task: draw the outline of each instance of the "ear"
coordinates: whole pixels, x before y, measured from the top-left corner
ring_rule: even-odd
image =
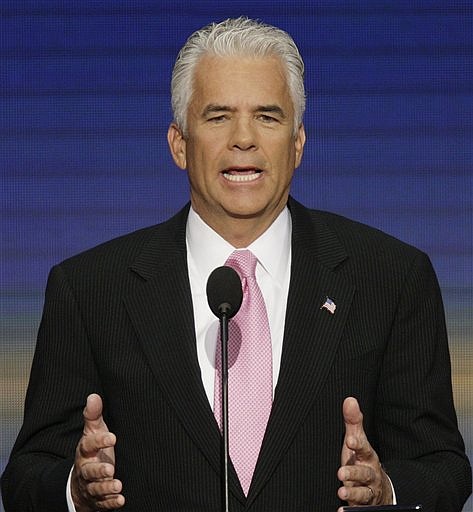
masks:
[[[298,129],[295,139],[295,169],[300,165],[302,159],[303,151],[306,139],[305,129],[302,122]]]
[[[170,124],[168,130],[167,139],[171,154],[176,165],[183,170],[186,169],[186,142],[182,131],[174,122]]]

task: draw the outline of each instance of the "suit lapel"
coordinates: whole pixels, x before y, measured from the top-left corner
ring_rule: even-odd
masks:
[[[204,454],[215,471],[219,474],[221,465],[220,434],[202,384],[197,355],[192,300],[188,276],[185,240],[185,232],[188,207],[175,217],[158,227],[155,233],[132,266],[131,270],[143,281],[134,294],[129,296],[126,301],[127,310],[158,385],[190,437]],[[230,483],[236,495],[242,495],[236,475],[230,473]]]
[[[248,507],[269,478],[297,432],[325,380],[336,352],[354,293],[353,287],[337,274],[336,269],[347,258],[343,248],[329,228],[295,201],[290,200],[289,204],[293,223],[291,279],[288,300],[281,367],[271,415],[262,449],[248,497]],[[159,227],[131,268],[141,281],[135,292],[126,299],[126,307],[157,382],[185,429],[217,473],[221,471],[221,438],[202,384],[197,356],[192,301],[188,276],[185,240],[185,231],[188,207]],[[231,469],[229,475],[230,489],[240,500],[244,499],[235,471]],[[321,306],[328,297],[336,303],[334,315]]]
[[[248,498],[251,503],[272,473],[292,441],[324,382],[332,364],[349,311],[354,292],[353,286],[337,274],[336,269],[348,256],[332,231],[321,221],[311,218],[307,210],[294,201],[289,201],[293,225],[291,279],[287,307],[283,349],[280,372],[271,414],[264,442]],[[334,313],[322,307],[328,297],[337,305]]]

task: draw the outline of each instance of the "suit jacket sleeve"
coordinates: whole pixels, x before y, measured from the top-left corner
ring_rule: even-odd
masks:
[[[349,257],[339,260],[333,233],[319,232],[317,237],[308,236],[295,219],[299,209],[294,207],[293,289],[289,299],[283,360],[273,409],[251,506],[254,511],[289,510],[284,504],[298,504],[297,510],[334,510],[338,507],[336,475],[344,429],[341,413],[342,399],[352,393],[360,400],[368,436],[392,481],[400,504],[421,502],[427,512],[458,512],[471,491],[471,471],[458,428],[453,404],[448,348],[442,302],[435,274],[426,255],[372,232],[335,220],[338,239],[343,240]],[[6,512],[67,512],[65,487],[83,425],[82,412],[88,394],[95,391],[105,397],[105,411],[119,409],[108,424],[113,430],[118,425],[126,439],[134,429],[122,419],[130,406],[129,382],[116,383],[115,374],[106,375],[112,352],[119,354],[125,369],[134,353],[126,349],[132,336],[121,302],[122,289],[145,285],[159,295],[165,278],[168,292],[179,284],[176,275],[166,277],[176,262],[176,252],[166,243],[160,252],[144,252],[141,261],[149,265],[167,258],[168,266],[153,282],[146,282],[148,271],[133,279],[109,264],[110,250],[104,261],[94,252],[85,266],[60,265],[51,271],[26,402],[24,424],[1,482]],[[171,351],[173,339],[186,340],[186,351],[191,344],[191,327],[181,329],[181,321],[166,318],[173,309],[163,302],[150,301],[149,293],[136,300],[135,309],[144,308],[134,326],[143,338],[140,346],[149,356],[139,365],[140,379],[146,377],[153,402],[170,426],[163,441],[157,435],[152,448],[165,454],[166,470],[171,466],[193,492],[184,497],[180,488],[160,476],[163,465],[147,468],[142,472],[163,489],[162,509],[178,508],[175,500],[181,500],[181,510],[197,492],[208,511],[207,503],[218,503],[218,432],[204,393],[196,393],[198,368],[179,370],[186,360],[181,346]],[[192,396],[178,411],[168,407],[167,382],[176,371],[188,384],[177,398]],[[162,339],[153,353],[140,327],[162,308],[154,320],[153,334],[165,324],[170,334]],[[319,310],[313,288],[329,295],[340,292],[347,302],[335,295],[338,309],[334,316]],[[138,475],[128,482],[129,510],[151,509],[137,504],[142,496]],[[126,460],[135,462],[133,444],[122,449]],[[232,510],[245,510],[243,497],[233,502]],[[325,251],[313,249],[314,241],[326,240]],[[157,496],[152,493],[141,502],[155,504]],[[143,421],[148,440],[155,435]],[[314,319],[308,327],[303,326],[305,317]],[[188,411],[192,411],[193,423],[186,422]],[[120,251],[130,253],[128,240]],[[148,366],[157,365],[153,375],[153,382]],[[115,244],[111,246],[113,254],[121,254]],[[180,287],[180,297],[188,292],[187,287]],[[191,464],[177,463],[184,456]],[[135,392],[143,386],[141,382],[134,384]],[[317,328],[318,336],[307,336]],[[144,419],[149,409],[141,408]],[[116,343],[122,329],[121,344]]]
[[[383,359],[374,414],[376,427],[375,437],[381,460],[385,462],[386,469],[393,482],[399,504],[422,503],[425,510],[452,511],[461,510],[465,500],[471,492],[471,470],[465,454],[463,441],[458,431],[452,396],[448,345],[442,300],[436,277],[428,259],[424,254],[419,254],[415,259],[405,280]]]
[[[82,431],[82,413],[87,394],[94,391],[101,393],[101,387],[88,344],[87,334],[71,290],[61,267],[56,267],[51,271],[46,292],[45,305],[36,348],[25,405],[25,414],[23,426],[13,450],[10,461],[2,478],[2,487],[5,510],[9,512],[28,512],[67,511],[66,498],[66,486],[68,475],[73,464],[73,455]],[[64,378],[73,374],[77,378]]]

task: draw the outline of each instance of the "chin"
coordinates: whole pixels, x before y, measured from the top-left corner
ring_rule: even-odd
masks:
[[[261,217],[265,215],[265,208],[257,209],[253,204],[252,207],[247,207],[235,208],[235,206],[227,210],[227,214],[232,217],[236,219],[255,219]]]

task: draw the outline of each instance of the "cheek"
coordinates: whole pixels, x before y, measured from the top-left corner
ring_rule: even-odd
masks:
[[[208,166],[213,164],[217,161],[221,146],[221,140],[212,137],[210,140],[199,138],[198,140],[194,140],[191,144],[188,144],[188,162],[192,161],[195,167],[203,168],[202,171]]]
[[[292,173],[295,167],[296,159],[296,152],[293,138],[289,142],[287,139],[283,139],[277,142],[279,143],[273,145],[270,149],[269,156],[273,162],[275,166],[279,168],[281,173]]]

